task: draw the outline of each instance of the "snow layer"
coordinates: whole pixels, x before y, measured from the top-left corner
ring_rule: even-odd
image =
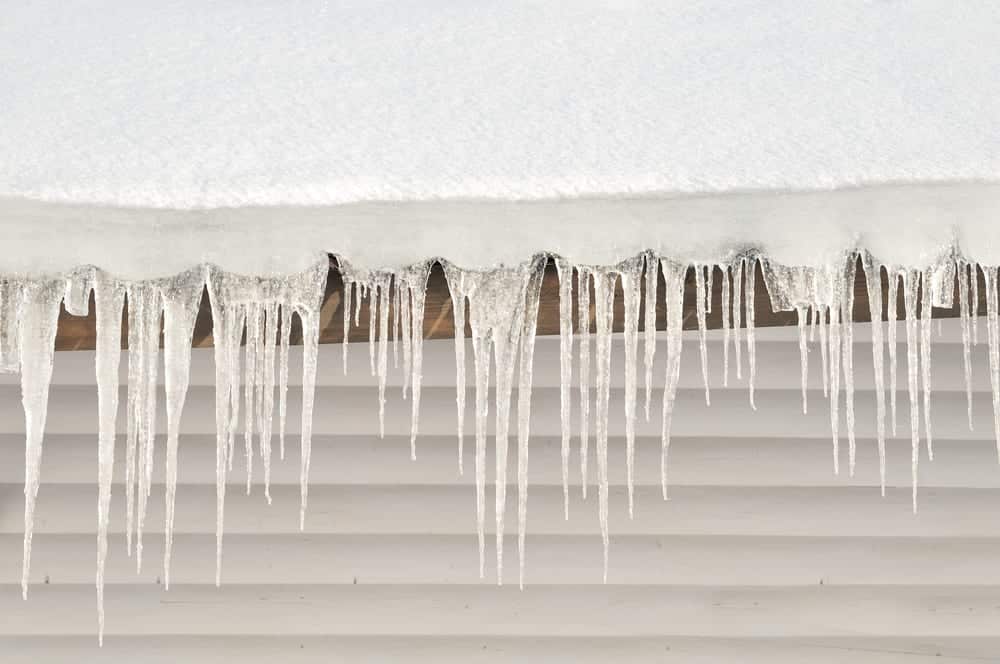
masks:
[[[423,0],[257,2],[43,0],[6,6],[0,28],[0,86],[3,96],[0,136],[0,196],[80,203],[171,208],[301,205],[451,198],[515,199],[768,189],[817,189],[885,182],[1000,178],[1000,50],[995,48],[1000,6],[992,2],[734,1],[588,0],[549,3]]]

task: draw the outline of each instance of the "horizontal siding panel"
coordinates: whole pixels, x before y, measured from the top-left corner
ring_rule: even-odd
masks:
[[[857,467],[853,478],[847,471],[847,441],[841,443],[842,473],[834,476],[830,437],[776,438],[674,436],[670,448],[670,477],[672,485],[717,486],[877,487],[879,483],[877,441],[866,438],[857,439]],[[416,461],[409,456],[409,436],[392,435],[383,439],[371,434],[354,436],[313,436],[311,486],[326,484],[398,484],[474,486],[475,437],[464,436],[464,472],[459,475],[457,443],[455,436],[420,436]],[[921,487],[1000,488],[1000,477],[995,442],[936,438],[934,443],[937,460],[927,463],[924,450],[919,470]],[[59,434],[46,436],[42,466],[43,492],[49,485],[96,482],[97,473],[96,435]],[[215,435],[194,434],[181,437],[178,474],[182,484],[215,484]],[[529,476],[531,486],[561,486],[561,438],[540,435],[531,437]],[[634,480],[637,485],[660,486],[661,439],[647,436],[636,439]],[[286,438],[286,461],[279,459],[277,435],[272,439],[271,485],[299,484],[300,439],[297,435]],[[886,440],[888,487],[910,487],[911,440],[899,438]],[[0,434],[0,454],[14,462],[0,465],[0,483],[23,483],[24,438],[17,434]],[[609,482],[620,487],[626,481],[624,437],[609,438]],[[243,438],[239,438],[230,481],[243,482],[246,472]],[[580,487],[579,440],[571,439],[570,484]],[[157,437],[154,481],[163,483],[165,436]],[[116,449],[115,479],[124,481],[125,437],[119,437]],[[588,481],[596,482],[596,444],[592,437],[589,446]],[[514,481],[517,465],[516,440],[510,440],[509,477]],[[253,465],[255,487],[263,483],[262,461],[256,452]],[[487,465],[491,482],[494,474],[494,440],[488,440]]]
[[[800,638],[601,637],[585,636],[560,637],[430,636],[273,636],[127,636],[117,635],[107,638],[102,650],[97,649],[92,638],[65,636],[23,637],[0,637],[0,647],[6,662],[25,663],[74,661],[80,652],[87,652],[87,661],[98,664],[134,661],[140,656],[143,664],[175,664],[179,662],[198,662],[202,664],[271,664],[279,662],[294,664],[326,664],[332,661],[347,661],[359,664],[382,664],[387,661],[412,662],[456,661],[465,664],[490,664],[518,661],[552,664],[605,664],[616,661],[632,664],[710,664],[737,662],[743,664],[841,664],[860,661],[869,664],[910,664],[925,661],[940,664],[967,664],[971,661],[990,661],[1000,649],[1000,637],[874,637],[866,635]]]
[[[135,586],[109,586],[106,590],[107,612],[113,617],[106,634],[355,635],[643,636],[766,637],[809,637],[863,635],[910,637],[994,637],[1000,629],[1000,604],[996,588],[968,586],[911,587],[907,586],[719,587],[714,588],[675,586],[667,592],[655,586],[562,586],[530,585],[521,591],[515,585],[492,586],[312,585],[228,586],[223,592],[213,587],[176,585],[168,593],[136,592]],[[92,635],[94,627],[92,584],[41,587],[31,595],[31,606],[22,601],[15,588],[0,589],[0,635]]]
[[[876,488],[673,487],[670,501],[662,501],[659,488],[643,487],[637,491],[635,519],[627,518],[625,490],[618,488],[610,494],[610,528],[611,534],[884,536],[969,537],[1000,537],[1000,519],[995,518],[1000,491],[963,489],[926,489],[921,495],[921,512],[912,514],[909,489],[894,489],[882,500]],[[412,486],[326,486],[311,487],[306,527],[309,533],[372,534],[469,534],[475,532],[475,495],[472,487]],[[298,533],[299,488],[288,486],[272,487],[273,504],[268,506],[261,490],[247,497],[244,485],[230,484],[226,499],[226,533]],[[96,519],[96,486],[64,484],[40,489],[35,522],[35,533],[93,533]],[[529,493],[528,529],[531,534],[597,534],[597,494],[593,490],[585,503],[578,492],[571,493],[569,521],[564,520],[562,490],[556,487],[537,487]],[[215,533],[215,487],[199,485],[178,487],[175,526],[179,533]],[[0,533],[22,533],[22,486],[2,485],[0,489]],[[155,487],[150,500],[145,532],[163,532],[163,488]],[[112,529],[124,532],[122,491],[113,498]],[[505,518],[509,532],[516,532],[516,499],[510,488]],[[493,531],[493,487],[487,491],[487,531]]]
[[[672,432],[679,436],[721,437],[732,436],[759,437],[824,437],[830,433],[830,413],[821,392],[813,392],[808,415],[801,412],[801,396],[797,389],[770,390],[762,385],[756,394],[756,411],[751,409],[745,389],[713,392],[710,406],[705,406],[703,390],[696,388],[678,391]],[[343,387],[318,387],[316,394],[314,434],[369,435],[378,432],[378,395],[375,390]],[[973,421],[974,431],[969,430],[966,418],[967,401],[964,392],[941,391],[933,393],[932,407],[934,430],[942,437],[969,440],[993,441],[993,418],[989,393],[978,393]],[[57,386],[50,391],[47,434],[75,434],[97,431],[97,393],[93,387]],[[451,388],[431,388],[422,390],[420,432],[434,437],[456,434],[455,390]],[[189,391],[181,426],[182,434],[215,434],[215,388],[195,387]],[[533,435],[561,436],[559,389],[544,388],[533,390],[531,427]],[[19,387],[3,385],[0,389],[0,433],[23,433],[25,427]],[[855,393],[857,437],[875,437],[875,393],[860,391]],[[410,435],[410,403],[388,399],[385,414],[385,433],[392,435]],[[624,436],[623,390],[612,390],[608,435]],[[655,415],[648,422],[641,416],[636,423],[637,436],[659,436],[661,429],[659,408],[663,390],[654,390]],[[300,432],[301,392],[289,391],[288,432]],[[904,436],[908,429],[908,396],[900,394],[898,415],[899,433]],[[474,433],[473,393],[469,391],[465,422],[467,435]],[[119,410],[118,432],[125,433],[124,407]],[[162,398],[157,422],[166,420]],[[844,423],[840,434],[846,438]]]
[[[665,594],[678,585],[700,586],[933,585],[978,585],[1000,588],[1000,538],[861,537],[680,535],[676,536],[619,535],[612,538],[610,580],[613,584],[662,586]],[[269,584],[414,584],[419,585],[492,584],[496,580],[493,541],[487,548],[487,576],[479,580],[476,535],[358,535],[314,534],[275,535],[262,534],[228,534],[224,551],[224,585]],[[526,583],[553,585],[602,585],[602,557],[600,539],[592,535],[531,535],[527,539]],[[85,584],[93,581],[96,552],[93,535],[44,534],[35,536],[31,582],[42,585]],[[126,556],[124,535],[116,534],[109,539],[110,552],[105,576],[110,584],[135,584],[137,593],[161,592],[163,536],[145,535],[143,570],[137,575],[134,558]],[[215,584],[215,535],[176,534],[171,575],[173,584]],[[21,538],[17,534],[0,536],[0,584],[20,583]],[[516,535],[505,536],[505,581],[517,583]]]

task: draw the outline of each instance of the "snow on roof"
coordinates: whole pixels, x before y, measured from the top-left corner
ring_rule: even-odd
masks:
[[[897,184],[1000,180],[1000,50],[995,47],[1000,5],[986,2],[774,2],[764,3],[579,0],[572,2],[319,1],[241,3],[85,1],[45,1],[9,6],[0,25],[0,108],[0,217],[9,222],[27,200],[71,205],[73,225],[99,217],[78,207],[145,208],[130,216],[139,225],[164,223],[156,209],[282,207],[281,223],[295,224],[294,206],[330,207],[327,223],[338,224],[343,203],[461,200],[606,199],[616,201],[761,190],[792,191]],[[996,188],[988,187],[959,198],[996,208]],[[436,216],[433,208],[389,211],[401,221]],[[488,209],[476,221],[499,223],[511,215]],[[949,202],[942,222],[966,215]],[[754,207],[730,215],[768,218]]]

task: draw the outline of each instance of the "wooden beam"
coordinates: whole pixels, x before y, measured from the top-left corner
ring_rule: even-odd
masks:
[[[430,272],[427,287],[424,322],[424,337],[430,339],[455,337],[452,303],[443,269],[437,263]],[[341,343],[343,339],[343,280],[334,263],[329,274],[321,315],[320,344]],[[82,317],[71,316],[63,308],[60,313],[56,350],[94,349],[96,338],[93,298],[88,316]],[[546,267],[541,288],[538,321],[538,334],[549,335],[559,334],[559,284],[554,262],[550,261]],[[755,322],[758,327],[797,325],[797,314],[793,312],[772,312],[763,277],[758,267],[755,283]],[[212,323],[210,302],[206,288],[203,294],[193,336],[193,346],[198,347],[212,347]],[[855,286],[854,320],[860,322],[869,322],[868,296],[864,275],[859,265]],[[686,274],[684,304],[684,329],[697,328],[695,306],[695,278],[693,268]],[[713,280],[712,305],[706,317],[707,326],[712,329],[721,327],[722,273],[716,269]],[[349,341],[354,342],[368,341],[370,304],[365,298],[362,302],[358,324],[351,326]],[[614,329],[619,332],[623,329],[624,305],[620,285],[616,291]],[[657,329],[665,329],[665,307],[662,293],[663,280],[661,275],[656,320]],[[978,273],[979,313],[985,314],[985,284],[983,275]],[[956,317],[960,314],[956,305],[950,309],[934,309],[933,317]],[[301,328],[294,317],[291,334],[293,344],[301,343]],[[581,328],[575,304],[573,308],[574,330]],[[127,325],[123,325],[122,348],[127,347]],[[587,325],[594,328],[594,315],[592,307]],[[897,305],[899,318],[903,316],[901,296]],[[883,301],[887,301],[887,285],[883,279]],[[641,330],[644,315],[641,309],[639,318]],[[574,299],[578,284],[574,276]],[[467,336],[471,333],[467,326],[462,333]]]

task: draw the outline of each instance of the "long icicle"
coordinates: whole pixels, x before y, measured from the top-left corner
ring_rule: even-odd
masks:
[[[62,280],[39,280],[25,282],[18,312],[22,404],[25,416],[25,485],[24,532],[22,578],[22,597],[26,600],[29,580],[34,514],[39,485],[44,431],[47,412],[49,388],[53,369],[55,337],[60,305],[65,288]]]
[[[708,372],[707,357],[706,305],[707,298],[706,283],[705,271],[709,268],[699,264],[695,264],[694,269],[696,289],[696,314],[699,336],[699,349],[702,375],[703,379],[706,405],[710,405],[710,396]]]
[[[558,257],[556,264],[559,281],[560,315],[560,408],[561,430],[561,470],[563,493],[564,519],[569,520],[569,462],[571,438],[571,410],[573,327],[572,313],[573,309],[573,266],[567,261]]]
[[[887,267],[888,290],[887,311],[888,327],[887,341],[889,356],[889,371],[890,385],[889,389],[890,401],[890,414],[893,437],[897,435],[897,331],[898,309],[898,287],[900,276],[897,268]]]
[[[403,273],[403,280],[409,291],[412,310],[410,319],[411,327],[412,362],[411,387],[411,430],[410,443],[412,460],[416,460],[416,441],[419,431],[419,417],[421,394],[422,372],[422,353],[424,334],[424,316],[426,285],[430,270],[430,263],[412,267]]]
[[[618,275],[616,270],[602,269],[594,273],[594,294],[596,341],[595,348],[595,380],[596,396],[595,429],[598,476],[599,520],[603,543],[604,581],[607,581],[609,539],[608,518],[608,423],[610,388],[611,344],[615,289]]]
[[[917,319],[918,291],[920,271],[912,269],[903,271],[904,304],[905,310],[908,375],[908,388],[910,408],[911,440],[911,464],[913,513],[917,512],[919,448],[918,340]]]
[[[165,470],[166,485],[165,505],[164,586],[169,590],[175,504],[180,419],[183,410],[189,383],[192,337],[205,282],[204,270],[194,269],[170,280],[161,287],[163,306],[164,342],[164,383],[166,399],[167,439]]]
[[[653,368],[656,346],[657,295],[659,275],[659,262],[652,253],[646,252],[643,256],[645,266],[644,271],[645,287],[644,298],[644,357],[645,379],[645,414],[646,422],[650,420]]]
[[[105,620],[104,609],[104,573],[108,547],[108,534],[115,451],[115,426],[118,409],[119,368],[121,356],[122,317],[125,292],[124,287],[120,282],[106,274],[99,273],[95,282],[94,292],[96,321],[95,368],[98,391],[99,430],[98,445],[98,547],[97,566],[98,640],[102,645]]]
[[[854,286],[856,274],[857,256],[856,252],[850,252],[842,283],[843,293],[841,300],[843,328],[843,366],[845,390],[845,405],[849,452],[849,476],[853,477],[855,468],[856,454],[854,392],[853,341],[853,326]]]
[[[753,256],[748,256],[746,260],[745,300],[746,312],[746,338],[748,354],[749,374],[748,384],[749,388],[749,399],[752,410],[756,410],[755,399],[756,355],[754,330],[755,322],[755,284],[757,259]]]
[[[457,420],[458,471],[461,476],[464,472],[464,424],[466,389],[467,383],[465,361],[466,338],[465,333],[466,324],[465,314],[466,304],[464,294],[464,290],[461,285],[453,286],[449,278],[449,285],[454,321],[454,335],[456,366],[456,398]],[[399,290],[399,282],[397,281],[397,294]],[[398,343],[393,345],[398,348]]]
[[[640,294],[640,282],[642,274],[642,263],[639,258],[624,262],[619,268],[624,304],[625,383],[626,465],[626,473],[628,500],[628,509],[630,518],[634,518],[634,460],[636,413],[636,380]],[[614,292],[612,289],[611,297],[613,305]],[[608,316],[613,316],[613,310]]]
[[[933,437],[932,433],[930,401],[931,395],[931,332],[932,302],[931,273],[928,269],[922,273],[922,279],[920,313],[921,324],[920,333],[920,362],[922,379],[923,409],[925,431],[926,447],[929,460],[933,460]]]
[[[998,461],[1000,463],[1000,321],[998,321],[998,303],[997,268],[993,266],[981,266],[985,280],[986,313],[987,319],[987,335],[992,396],[994,416],[994,430],[997,449]]]
[[[577,266],[577,275],[578,322],[579,344],[580,435],[580,461],[582,493],[583,499],[587,497],[588,481],[588,467],[590,404],[590,289],[591,273],[588,267]]]
[[[519,587],[523,590],[525,575],[526,530],[527,520],[528,476],[531,400],[533,373],[533,362],[540,292],[546,261],[545,257],[539,257],[532,269],[525,296],[523,328],[521,332],[521,346],[518,391],[518,528]]]
[[[963,364],[967,403],[967,415],[969,431],[973,431],[972,382],[972,373],[970,351],[970,329],[969,272],[968,265],[963,259],[957,259],[957,275],[959,290],[959,302],[960,320],[963,348]]]
[[[668,499],[668,464],[672,419],[679,374],[683,336],[682,332],[684,283],[685,266],[665,259],[660,262],[665,281],[667,357],[664,386],[661,429],[661,488],[664,501]]]
[[[881,277],[881,265],[875,262],[871,255],[865,251],[862,255],[869,305],[869,318],[871,323],[873,366],[875,383],[877,440],[879,460],[880,490],[883,497],[885,496],[886,478],[885,433],[884,355],[883,336],[883,315]]]

